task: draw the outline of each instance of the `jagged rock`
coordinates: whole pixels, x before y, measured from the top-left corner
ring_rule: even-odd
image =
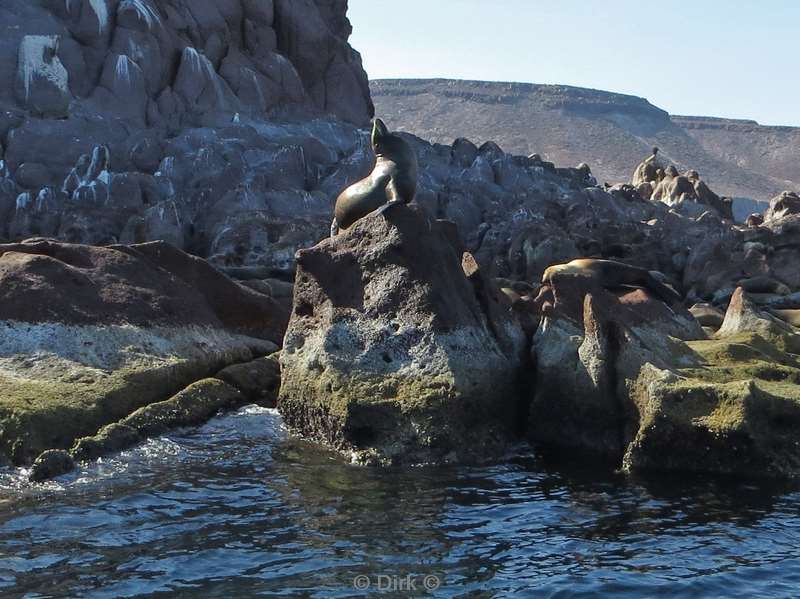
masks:
[[[469,279],[461,265],[462,253],[453,224],[432,220],[417,208],[400,206],[382,215],[365,217],[345,233],[299,252],[293,311],[281,356],[282,382],[278,406],[289,426],[349,454],[358,462],[399,463],[446,461],[480,457],[503,445],[513,427],[517,408],[516,376],[524,354],[525,338],[520,326],[483,291],[489,287],[470,282],[483,279],[473,260]]]
[[[738,287],[731,298],[723,323],[716,336],[721,339],[731,337],[743,333],[756,333],[768,339],[781,339],[796,352],[800,347],[800,338],[790,326],[758,308],[750,299],[743,288]]]
[[[0,319],[4,332],[0,345],[0,396],[0,450],[16,464],[28,463],[45,449],[68,449],[76,438],[86,436],[150,403],[164,400],[189,383],[217,372],[225,366],[275,352],[284,326],[274,320],[272,299],[240,286],[202,261],[161,243],[103,248],[58,243],[44,240],[33,240],[18,244],[0,245]]]
[[[800,197],[797,193],[789,191],[785,191],[771,199],[768,207],[764,214],[764,221],[771,221],[780,219],[787,216],[800,213]]]
[[[69,88],[69,75],[58,56],[59,36],[35,35],[27,35],[22,40],[19,47],[17,61],[16,95],[22,107],[44,117],[61,118],[67,115],[72,95]]]
[[[536,367],[536,385],[530,403],[528,435],[535,441],[549,445],[569,447],[620,460],[633,434],[633,408],[624,401],[626,379],[636,378],[647,361],[663,368],[671,364],[674,357],[683,353],[679,343],[671,338],[698,339],[706,337],[699,325],[688,312],[677,307],[670,308],[643,290],[616,296],[595,281],[582,277],[564,277],[542,288],[538,301],[542,303],[544,317],[533,339],[532,350]]]
[[[657,157],[658,149],[655,147],[653,153],[641,162],[636,168],[631,180],[633,187],[638,188],[645,184],[649,185],[651,190],[649,194],[641,196],[645,199],[649,199],[653,189],[658,185],[661,175],[659,171],[663,172],[664,167]],[[646,189],[642,188],[643,192]]]
[[[665,324],[674,332],[693,332],[679,324],[639,291],[635,311],[624,294],[619,300],[605,290],[589,289],[574,280],[571,286],[555,290],[563,299],[546,315],[533,340],[537,362],[536,391],[530,413],[530,431],[533,439],[563,448],[577,449],[609,457],[626,471],[659,471],[674,470],[762,476],[800,476],[800,453],[796,440],[800,430],[800,394],[793,382],[800,373],[800,363],[783,349],[792,346],[785,331],[765,330],[770,340],[753,333],[739,333],[724,339],[682,341],[656,330]],[[731,302],[734,312],[743,313],[740,289]]]
[[[312,0],[274,0],[274,27],[277,34],[278,49],[290,60],[297,70],[305,88],[315,106],[320,109],[337,113],[350,122],[364,124],[364,115],[373,115],[374,109],[370,98],[367,78],[362,69],[360,56],[345,43],[352,29],[343,9],[347,3],[316,3]]]

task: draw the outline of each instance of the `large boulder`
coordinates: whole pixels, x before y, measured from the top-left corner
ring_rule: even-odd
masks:
[[[569,447],[602,457],[620,460],[635,429],[633,411],[627,400],[626,381],[637,377],[648,361],[664,368],[676,357],[684,360],[678,339],[698,339],[706,337],[700,326],[688,311],[678,306],[668,306],[645,290],[612,292],[593,279],[568,276],[553,280],[541,290],[538,300],[543,316],[532,342],[536,384],[530,399],[528,434],[533,441],[555,446]]]
[[[282,382],[278,406],[289,427],[347,453],[355,462],[400,463],[435,462],[481,458],[502,446],[513,431],[518,408],[518,377],[526,343],[522,329],[494,295],[469,254],[465,256],[452,223],[433,220],[419,208],[399,206],[384,214],[365,217],[345,233],[299,252],[293,311],[281,354]]]
[[[614,465],[628,471],[688,471],[764,476],[800,476],[800,386],[800,364],[793,352],[793,332],[766,323],[761,313],[744,299],[740,289],[734,296],[724,326],[715,339],[704,339],[698,324],[682,308],[665,306],[642,291],[620,293],[586,286],[586,280],[559,281],[541,302],[546,313],[534,338],[533,350],[536,360],[536,386],[530,410],[529,429],[532,440],[612,459]]]
[[[270,298],[232,282],[203,261],[161,243],[103,248],[59,243],[46,240],[31,240],[25,243],[0,245],[0,325],[4,330],[0,345],[0,451],[17,464],[29,462],[46,449],[67,449],[76,438],[88,435],[146,405],[166,399],[190,383],[214,374],[223,367],[274,352],[283,329]]]
[[[628,471],[688,471],[753,476],[800,477],[800,385],[800,366],[795,355],[784,352],[773,342],[753,333],[741,333],[724,339],[691,341],[686,344],[698,361],[695,366],[665,370],[651,368],[632,385],[631,397],[639,415],[638,430],[626,450],[622,465]]]
[[[784,217],[796,214],[800,214],[800,197],[797,193],[789,191],[785,191],[770,200],[769,205],[764,214],[764,221],[778,220]]]

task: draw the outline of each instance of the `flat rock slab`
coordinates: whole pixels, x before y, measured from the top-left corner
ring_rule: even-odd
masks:
[[[0,433],[0,450],[16,464],[28,463],[46,449],[68,449],[77,438],[94,434],[104,425],[114,422],[149,404],[169,398],[190,383],[212,375],[227,366],[274,352],[278,346],[270,340],[272,301],[268,297],[238,285],[205,263],[162,243],[105,248],[41,241],[0,246]]]

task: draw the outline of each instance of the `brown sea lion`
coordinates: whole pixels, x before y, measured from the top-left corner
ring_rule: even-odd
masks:
[[[550,266],[544,272],[542,279],[543,284],[550,285],[554,278],[573,276],[574,277],[588,277],[598,282],[603,288],[612,288],[626,285],[630,285],[642,287],[652,292],[660,299],[669,304],[680,302],[682,297],[673,289],[657,278],[663,275],[617,261],[601,259],[576,259],[568,263]]]
[[[376,162],[372,171],[368,176],[345,189],[337,198],[334,213],[335,217],[331,227],[332,236],[348,228],[359,219],[377,210],[381,213],[396,205],[410,203],[416,195],[418,165],[416,154],[412,147],[400,137],[389,132],[383,121],[375,118],[371,138],[371,144],[376,156]]]

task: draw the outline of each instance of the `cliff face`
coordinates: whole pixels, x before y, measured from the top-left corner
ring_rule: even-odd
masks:
[[[372,94],[378,113],[401,128],[436,142],[449,143],[455,138],[466,137],[478,143],[492,139],[507,151],[522,154],[538,153],[557,164],[588,163],[599,180],[613,183],[630,180],[632,168],[657,145],[665,161],[675,163],[681,171],[690,168],[697,170],[713,189],[723,195],[767,200],[782,190],[800,188],[800,167],[791,160],[800,144],[800,130],[786,127],[763,127],[754,122],[672,116],[641,98],[608,92],[563,86],[443,80],[381,80],[371,82]]]
[[[5,0],[0,3],[0,237],[18,240],[37,235],[90,245],[163,239],[203,257],[215,256],[218,264],[284,269],[298,247],[328,228],[333,199],[347,177],[370,167],[358,128],[367,124],[374,113],[360,55],[347,44],[351,31],[344,0]],[[339,161],[358,156],[351,168],[338,168]]]
[[[0,103],[10,112],[23,111],[34,117],[63,118],[85,115],[124,118],[134,124],[178,127],[238,113],[261,116],[287,110],[330,113],[357,124],[364,124],[372,115],[366,77],[358,54],[346,43],[351,30],[346,17],[347,0],[44,0],[37,2],[6,0],[0,8]]]

